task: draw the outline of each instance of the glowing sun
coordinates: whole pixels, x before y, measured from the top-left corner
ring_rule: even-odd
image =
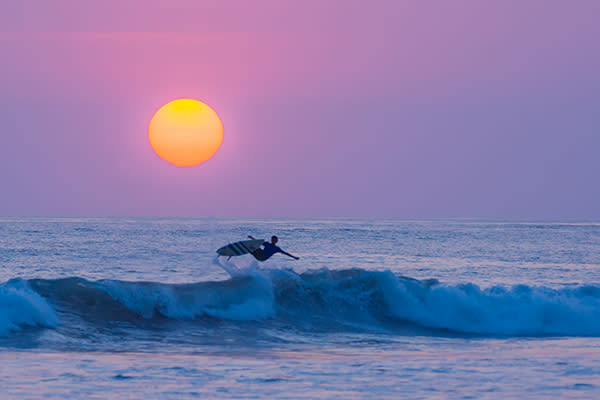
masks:
[[[217,113],[205,103],[191,99],[177,99],[162,106],[154,115],[149,124],[149,141],[155,152],[163,159],[177,166],[194,166],[210,159],[219,148],[223,140],[223,125]]]

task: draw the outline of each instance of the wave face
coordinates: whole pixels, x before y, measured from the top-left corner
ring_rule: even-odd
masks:
[[[259,326],[293,330],[297,332],[323,332],[364,331],[396,334],[453,335],[530,336],[564,335],[569,336],[600,336],[600,287],[592,286],[567,287],[559,289],[525,286],[480,288],[473,284],[451,286],[432,280],[420,281],[396,275],[388,271],[369,271],[358,269],[332,271],[326,269],[297,274],[290,270],[268,270],[246,269],[232,273],[232,278],[225,281],[188,284],[168,284],[148,282],[128,282],[113,280],[89,281],[78,277],[54,280],[12,280],[0,286],[0,335],[5,336],[26,326],[59,327],[77,320],[86,321],[109,331],[119,320],[143,328],[148,321],[158,324],[186,321],[205,327],[215,326],[215,320],[236,324],[247,324],[252,321]]]

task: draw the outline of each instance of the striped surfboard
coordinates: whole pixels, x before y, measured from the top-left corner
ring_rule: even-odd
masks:
[[[247,240],[231,243],[224,246],[218,249],[217,253],[222,256],[238,256],[250,253],[257,249],[264,243],[264,239],[257,239],[253,240]]]

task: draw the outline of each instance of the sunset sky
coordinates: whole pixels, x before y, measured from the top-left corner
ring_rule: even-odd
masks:
[[[0,140],[0,215],[94,215],[311,217],[336,216],[419,218],[465,218],[600,219],[600,1],[347,1],[168,1],[6,1],[0,8]],[[156,156],[148,140],[148,125],[155,111],[166,103],[185,96],[208,103],[222,117],[224,142],[212,159],[195,167],[174,167]]]

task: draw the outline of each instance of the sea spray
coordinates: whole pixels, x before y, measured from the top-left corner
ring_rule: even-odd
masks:
[[[127,282],[107,280],[97,282],[96,287],[107,292],[111,297],[131,310],[146,318],[153,318],[156,314],[173,319],[193,319],[204,315],[208,315],[219,318],[235,320],[255,320],[267,318],[273,315],[273,291],[270,280],[261,274],[257,273],[251,276],[242,276],[234,278],[222,284],[215,282],[175,285],[145,282]]]
[[[456,332],[492,335],[517,335],[522,336],[551,335],[596,336],[600,335],[600,296],[596,287],[584,287],[554,289],[543,287],[532,287],[525,285],[517,285],[507,288],[496,286],[484,289],[472,284],[451,285],[439,284],[428,287],[418,282],[392,279],[384,285],[384,295],[392,315],[427,327],[445,329]]]

